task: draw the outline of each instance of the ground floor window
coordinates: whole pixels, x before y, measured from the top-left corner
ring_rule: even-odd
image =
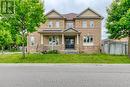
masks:
[[[33,46],[35,45],[35,40],[34,36],[31,36],[30,39],[30,45]]]
[[[86,45],[93,45],[93,36],[84,36],[83,40],[83,44]]]
[[[58,45],[59,43],[59,37],[57,36],[49,36],[49,45]]]

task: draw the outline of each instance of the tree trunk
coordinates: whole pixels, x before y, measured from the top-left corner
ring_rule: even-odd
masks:
[[[11,51],[11,46],[9,46],[9,50]]]
[[[23,42],[22,44],[22,57],[24,60],[25,56],[25,47]]]
[[[25,48],[24,44],[25,40],[25,34],[26,33],[22,32],[22,57],[24,60],[25,56]]]
[[[4,46],[2,46],[2,55],[4,52]]]
[[[129,32],[128,43],[128,56],[130,59],[130,30]]]

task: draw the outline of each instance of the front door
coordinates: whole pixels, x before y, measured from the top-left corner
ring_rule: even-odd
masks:
[[[74,49],[75,45],[75,38],[73,37],[65,37],[65,48],[68,49]]]

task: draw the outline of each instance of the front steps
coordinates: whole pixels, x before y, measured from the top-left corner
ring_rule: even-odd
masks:
[[[72,49],[67,49],[63,51],[65,52],[63,53],[68,54],[79,54],[79,51]]]

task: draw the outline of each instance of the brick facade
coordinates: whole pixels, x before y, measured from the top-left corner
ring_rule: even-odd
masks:
[[[71,48],[71,45],[68,44],[73,44],[72,47],[73,49],[74,50],[78,52],[91,53],[96,53],[100,52],[101,38],[101,22],[103,18],[103,17],[99,15],[99,14],[92,10],[92,9],[89,8],[78,14],[73,13],[67,14],[62,15],[57,12],[58,11],[53,10],[46,14],[46,15],[48,18],[48,19],[45,24],[41,24],[41,25],[36,32],[32,33],[28,35],[28,43],[27,48],[28,52],[38,52],[46,50],[58,50],[58,51],[63,53],[67,50],[72,50],[72,49],[66,49],[68,45]],[[85,42],[84,37],[86,37],[87,36],[91,36],[92,38],[92,45],[84,45]],[[54,45],[50,45],[49,42],[50,40],[51,42],[51,36],[53,36],[58,37],[57,42],[58,43]],[[73,24],[73,27],[72,27],[68,29],[67,30],[67,26],[66,28],[68,22],[70,22],[70,24]],[[83,20],[87,21],[86,22],[86,28],[83,28]],[[49,22],[52,22],[53,27],[47,27],[49,26]],[[93,21],[93,25],[92,29],[90,26],[90,22]],[[59,22],[59,26],[57,29],[56,25],[56,22]],[[34,40],[32,39],[33,40],[31,43],[31,37],[34,37]],[[34,41],[34,43],[33,45],[30,44]],[[87,41],[88,43],[88,38]],[[53,41],[52,43],[54,43]]]

